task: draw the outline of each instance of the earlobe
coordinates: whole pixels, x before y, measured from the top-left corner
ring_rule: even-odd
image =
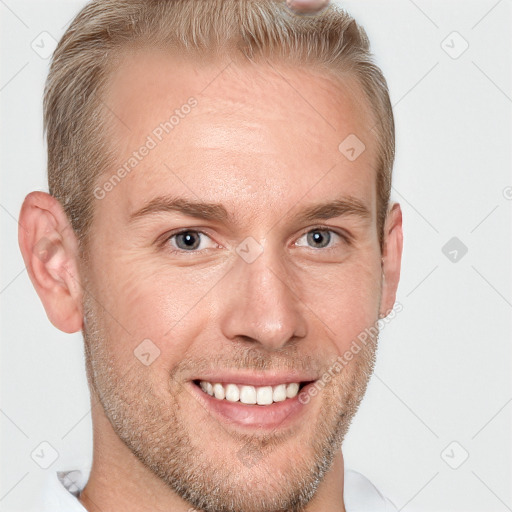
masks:
[[[78,246],[76,237],[60,204],[55,198],[44,192],[32,192],[25,199],[20,213],[18,239],[24,262],[31,280],[42,302],[48,317],[54,326],[67,333],[77,332],[82,329],[82,293],[78,268]]]
[[[399,203],[394,203],[391,207],[386,218],[382,256],[382,295],[380,315],[382,318],[387,316],[394,306],[396,298],[396,293],[400,279],[401,261],[403,247],[402,214]]]

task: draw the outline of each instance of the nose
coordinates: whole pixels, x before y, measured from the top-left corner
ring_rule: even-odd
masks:
[[[269,350],[278,350],[306,335],[307,329],[304,307],[295,290],[290,272],[278,254],[267,248],[251,263],[238,256],[233,268],[226,277],[221,296],[221,328],[225,337],[231,340],[244,340],[259,344]]]

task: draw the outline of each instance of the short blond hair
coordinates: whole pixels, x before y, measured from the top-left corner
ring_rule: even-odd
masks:
[[[61,202],[82,248],[85,244],[93,214],[93,189],[98,180],[112,165],[112,152],[106,136],[106,118],[109,112],[101,98],[120,51],[128,46],[147,47],[160,46],[211,58],[221,55],[242,56],[254,61],[260,57],[302,65],[310,64],[354,78],[364,91],[375,120],[373,129],[378,146],[377,179],[377,220],[381,244],[384,223],[389,205],[395,142],[393,114],[386,81],[379,67],[373,62],[366,33],[351,16],[333,3],[316,15],[297,15],[288,8],[284,1],[264,0],[93,0],[79,12],[60,41],[54,53],[44,93],[44,125],[48,146],[48,181],[50,194]]]

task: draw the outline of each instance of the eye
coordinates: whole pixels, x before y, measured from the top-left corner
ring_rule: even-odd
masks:
[[[219,247],[209,236],[202,232],[195,230],[186,230],[170,235],[165,241],[170,243],[171,247],[177,249],[170,252],[198,252],[201,250],[213,247]]]
[[[340,239],[343,241],[347,241],[346,238],[332,230],[326,229],[315,228],[302,235],[296,243],[296,245],[301,246],[308,246],[314,249],[318,249],[331,248],[332,246],[331,242],[335,242]],[[305,238],[305,243],[301,242]]]

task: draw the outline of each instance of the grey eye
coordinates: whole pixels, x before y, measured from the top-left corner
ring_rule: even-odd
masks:
[[[197,232],[191,231],[186,231],[183,233],[179,233],[176,237],[176,244],[179,249],[197,249],[201,241],[199,236]],[[183,245],[180,244],[181,241]]]
[[[311,231],[307,233],[307,243],[316,248],[323,248],[329,245],[331,238],[331,234],[329,230],[321,230],[317,229]]]
[[[295,245],[303,247],[307,247],[315,249],[333,248],[332,246],[341,241],[343,237],[333,230],[317,228],[316,229],[312,229],[308,232],[303,234],[297,241]]]
[[[193,250],[197,249],[201,242],[200,233],[196,231],[186,231],[177,234],[170,238],[174,238],[175,240],[176,247],[183,250]]]

